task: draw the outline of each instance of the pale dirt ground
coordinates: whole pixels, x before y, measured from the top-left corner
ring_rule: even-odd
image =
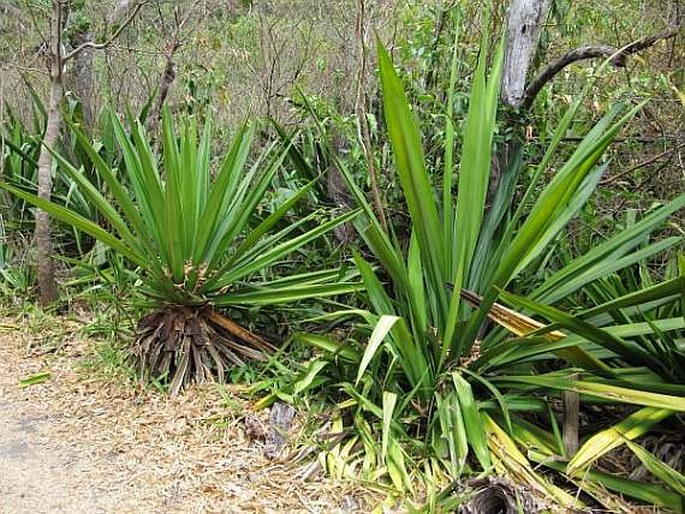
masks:
[[[143,390],[117,380],[88,377],[77,365],[92,343],[81,340],[72,333],[58,352],[40,356],[26,349],[33,336],[22,327],[5,323],[0,334],[0,514],[44,513],[273,512],[369,512],[368,495],[355,484],[318,478],[305,481],[299,474],[301,469],[284,460],[270,461],[265,458],[261,441],[252,439],[246,426],[264,419],[266,413],[252,414],[242,399],[227,405],[213,387],[195,388],[174,401],[157,392]],[[21,389],[19,380],[46,370],[52,372],[49,382]],[[250,423],[245,423],[245,417],[254,417]]]

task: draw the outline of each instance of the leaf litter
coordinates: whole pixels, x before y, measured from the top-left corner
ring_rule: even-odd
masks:
[[[318,475],[304,479],[298,470],[303,464],[264,455],[269,438],[255,437],[250,427],[256,423],[269,427],[269,410],[253,412],[248,402],[234,394],[229,403],[214,384],[193,386],[178,398],[169,398],[164,393],[117,378],[85,373],[79,368],[92,352],[94,341],[78,336],[72,321],[60,321],[64,340],[56,353],[28,351],[31,341],[37,339],[25,323],[17,325],[17,329],[0,332],[0,361],[4,363],[4,373],[0,374],[0,425],[8,425],[8,437],[0,437],[0,473],[11,478],[0,489],[2,512],[118,512],[286,512],[368,512],[374,494],[355,481],[326,479]],[[50,369],[50,381],[21,388],[20,380]],[[2,440],[12,439],[19,458],[4,458]]]

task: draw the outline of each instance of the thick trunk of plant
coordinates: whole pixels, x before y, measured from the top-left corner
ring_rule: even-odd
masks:
[[[217,379],[222,383],[225,379],[225,372],[233,366],[244,364],[244,360],[266,360],[264,355],[277,351],[273,345],[227,318],[221,315],[208,306],[188,307],[167,307],[146,316],[139,322],[137,340],[133,353],[137,361],[141,374],[157,379],[168,381],[170,395],[175,397],[184,386],[193,381],[200,382]]]
[[[51,196],[52,184],[52,172],[53,158],[47,148],[53,149],[58,141],[61,124],[61,115],[60,106],[63,94],[62,81],[61,37],[64,4],[56,1],[53,5],[53,11],[51,23],[50,76],[50,94],[46,129],[42,147],[38,161],[38,196],[43,199],[49,200]],[[37,247],[39,299],[41,305],[46,306],[54,302],[58,296],[57,285],[55,281],[52,257],[52,245],[49,215],[38,208],[36,212],[35,238]]]

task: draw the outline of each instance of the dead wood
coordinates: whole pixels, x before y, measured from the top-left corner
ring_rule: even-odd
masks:
[[[526,88],[523,96],[522,107],[528,109],[541,89],[561,71],[571,64],[583,60],[598,58],[610,58],[610,62],[616,67],[624,67],[629,56],[651,47],[661,41],[675,37],[682,29],[683,25],[671,28],[659,33],[641,38],[621,48],[608,45],[584,46],[571,50],[555,61],[544,67]]]

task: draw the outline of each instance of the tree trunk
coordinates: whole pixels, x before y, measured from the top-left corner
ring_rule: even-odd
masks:
[[[501,98],[506,105],[517,107],[521,104],[526,84],[526,76],[536,51],[541,30],[551,4],[551,0],[512,0],[508,13],[505,58],[502,79]]]
[[[92,82],[94,49],[86,47],[75,56],[73,64],[72,88],[81,105],[84,123],[87,128],[92,128],[93,120],[93,84]],[[76,48],[87,42],[93,42],[93,35],[91,31],[87,29],[82,31],[77,31],[72,34],[70,38],[71,47]]]
[[[518,109],[522,103],[526,86],[526,78],[537,48],[541,29],[550,7],[551,0],[512,0],[507,16],[507,26],[504,63],[502,74],[502,78],[500,98],[503,104]],[[514,113],[510,113],[505,122],[513,131],[512,139],[503,144],[499,151],[493,158],[488,193],[491,200],[502,179],[502,175],[509,169],[510,161],[520,143],[521,134],[520,117]]]
[[[178,47],[175,45],[167,55],[165,67],[162,73],[160,81],[160,89],[154,106],[149,116],[147,124],[148,131],[152,133],[156,132],[159,121],[162,111],[164,105],[171,87],[176,78],[174,55],[175,52]]]
[[[107,23],[114,24],[118,23],[125,18],[128,13],[133,10],[135,6],[139,3],[138,0],[119,0],[113,11],[111,13],[107,18]]]
[[[50,93],[47,124],[43,144],[38,161],[38,196],[43,199],[49,200],[51,196],[52,184],[52,172],[53,158],[47,148],[54,149],[58,140],[61,124],[61,115],[60,106],[63,94],[62,81],[62,59],[61,36],[64,15],[64,4],[58,0],[54,0],[51,24],[50,55]],[[41,305],[46,306],[54,302],[58,296],[57,286],[54,276],[54,268],[52,260],[52,244],[50,226],[50,219],[47,213],[38,208],[36,215],[35,237],[37,246],[39,299]]]

